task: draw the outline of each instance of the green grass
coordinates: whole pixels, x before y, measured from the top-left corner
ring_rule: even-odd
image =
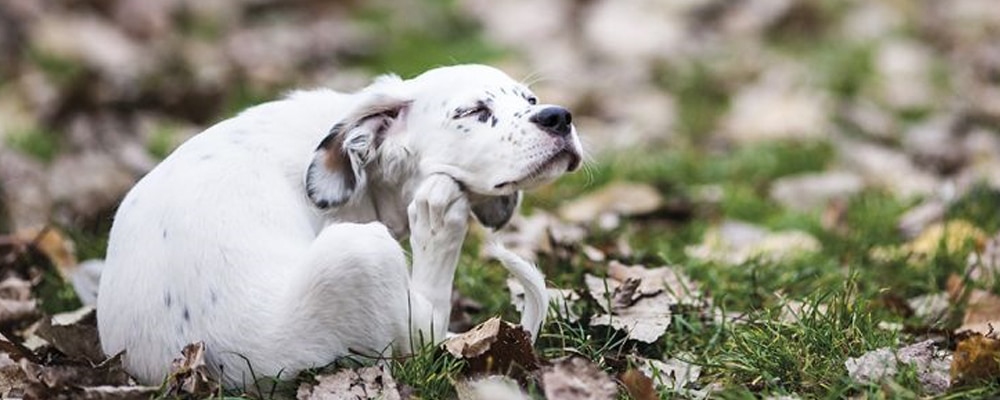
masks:
[[[26,130],[13,132],[5,138],[6,144],[11,148],[45,163],[49,163],[55,158],[59,151],[60,147],[59,137],[55,133],[42,129],[30,129]]]

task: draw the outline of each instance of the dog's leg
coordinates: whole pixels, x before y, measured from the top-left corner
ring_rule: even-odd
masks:
[[[337,223],[324,228],[310,246],[285,292],[285,308],[272,318],[287,321],[277,326],[276,339],[269,354],[263,354],[260,361],[275,368],[284,368],[286,373],[293,373],[303,368],[322,366],[353,351],[369,356],[391,355],[393,347],[403,350],[409,341],[407,320],[409,314],[407,288],[408,273],[404,251],[383,224],[375,222],[366,224]],[[279,371],[255,366],[257,372],[272,374]]]
[[[468,226],[469,202],[459,186],[450,176],[435,174],[427,178],[415,192],[414,199],[408,208],[411,234],[410,241],[412,252],[411,295],[412,319],[411,332],[416,344],[441,341],[445,338],[450,316],[453,279]]]

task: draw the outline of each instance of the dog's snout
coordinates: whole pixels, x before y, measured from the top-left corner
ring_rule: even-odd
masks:
[[[564,108],[556,106],[544,108],[529,119],[534,123],[546,131],[559,136],[568,136],[571,132],[572,114]]]

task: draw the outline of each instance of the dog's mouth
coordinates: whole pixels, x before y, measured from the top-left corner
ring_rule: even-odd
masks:
[[[501,183],[494,186],[494,189],[499,190],[511,189],[515,190],[528,189],[552,180],[567,172],[572,172],[579,168],[582,158],[580,154],[572,146],[568,145],[548,158],[529,169],[529,172],[519,179],[507,181]]]

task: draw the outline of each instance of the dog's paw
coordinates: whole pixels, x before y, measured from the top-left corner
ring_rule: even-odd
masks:
[[[434,174],[425,179],[417,189],[414,195],[414,199],[408,207],[408,215],[410,224],[411,236],[414,240],[420,241],[441,240],[461,242],[465,235],[468,227],[469,203],[467,197],[457,182],[449,176],[440,174]]]

